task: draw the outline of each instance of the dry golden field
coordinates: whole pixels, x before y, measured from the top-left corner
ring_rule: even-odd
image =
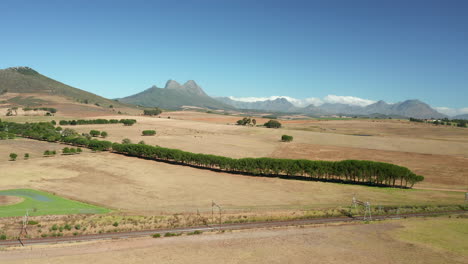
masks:
[[[185,236],[169,238],[143,238],[139,239],[77,243],[65,245],[37,246],[7,250],[0,253],[3,263],[77,263],[87,262],[100,263],[267,263],[418,263],[428,264],[451,263],[458,264],[467,263],[468,250],[467,245],[468,219],[444,218],[413,219],[383,222],[371,224],[314,226],[302,228],[286,228],[239,231],[224,233],[208,233],[197,236]],[[435,226],[438,232],[426,232]]]
[[[251,210],[276,210],[324,207],[348,206],[354,193],[364,200],[369,200],[376,205],[441,204],[457,204],[463,202],[463,193],[457,192],[426,190],[409,190],[316,182],[288,180],[237,175],[222,173],[134,158],[106,152],[96,153],[87,150],[82,154],[70,156],[42,157],[41,153],[46,149],[59,151],[64,145],[24,139],[0,141],[0,156],[6,157],[0,161],[1,176],[0,181],[1,189],[20,188],[32,188],[44,190],[63,196],[128,212],[144,214],[157,214],[167,212],[189,212],[210,210],[211,200],[217,201],[226,209]],[[24,150],[32,154],[30,160],[7,161],[11,146],[15,146],[15,150],[21,158]]]

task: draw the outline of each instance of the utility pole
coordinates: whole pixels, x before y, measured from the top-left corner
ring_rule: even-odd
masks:
[[[24,246],[23,242],[21,240],[22,235],[27,235],[27,228],[29,216],[29,208],[28,210],[27,208],[26,213],[23,217],[21,230],[18,236],[18,239],[21,245]]]

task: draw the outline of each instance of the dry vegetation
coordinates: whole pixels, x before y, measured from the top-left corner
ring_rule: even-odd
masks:
[[[92,242],[67,245],[39,246],[28,248],[0,252],[2,263],[43,263],[46,259],[48,263],[82,263],[84,256],[87,262],[102,263],[137,263],[150,262],[156,260],[169,263],[311,263],[378,263],[456,263],[466,263],[467,251],[466,235],[460,233],[454,234],[453,224],[457,225],[456,230],[465,230],[468,226],[468,219],[450,218],[432,218],[421,221],[408,220],[390,221],[372,224],[318,226],[302,228],[286,228],[242,231],[223,233],[206,233],[200,236],[184,236],[169,238],[146,238],[126,240]],[[429,234],[424,240],[419,237],[426,226],[438,225],[437,238],[446,243],[442,245]],[[417,236],[410,240],[400,237],[401,233]],[[447,249],[446,246],[455,248],[457,250]]]

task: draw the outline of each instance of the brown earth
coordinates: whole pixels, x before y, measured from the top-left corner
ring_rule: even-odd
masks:
[[[0,206],[10,205],[19,203],[23,201],[24,199],[22,197],[12,196],[0,195]]]
[[[353,225],[336,225],[296,228],[264,229],[232,232],[220,234],[216,233],[168,238],[148,238],[93,242],[64,245],[39,246],[11,249],[1,252],[2,263],[76,263],[83,263],[84,258],[89,263],[227,263],[369,263],[409,263],[413,264],[466,263],[466,254],[458,253],[434,246],[429,240],[422,243],[414,243],[403,240],[393,234],[408,231],[410,221],[406,220],[368,224]],[[424,221],[434,221],[432,218]]]

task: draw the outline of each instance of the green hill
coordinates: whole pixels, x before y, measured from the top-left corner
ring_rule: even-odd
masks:
[[[48,103],[40,95],[50,95],[63,97],[76,102],[93,105],[97,104],[103,107],[107,107],[111,106],[118,107],[129,107],[129,106],[116,101],[110,100],[92,93],[81,90],[62,83],[47,77],[28,67],[13,67],[0,70],[0,96],[7,93],[32,94],[40,96],[30,96],[10,98],[5,102],[12,104],[27,106],[43,105]]]
[[[136,105],[140,105],[146,107],[158,107],[166,109],[177,109],[183,106],[193,106],[214,109],[232,109],[233,107],[214,99],[210,97],[192,80],[187,82],[183,85],[181,85],[175,81],[169,80],[166,84],[165,88],[159,88],[154,86],[140,93],[134,95],[119,99],[119,101]]]

